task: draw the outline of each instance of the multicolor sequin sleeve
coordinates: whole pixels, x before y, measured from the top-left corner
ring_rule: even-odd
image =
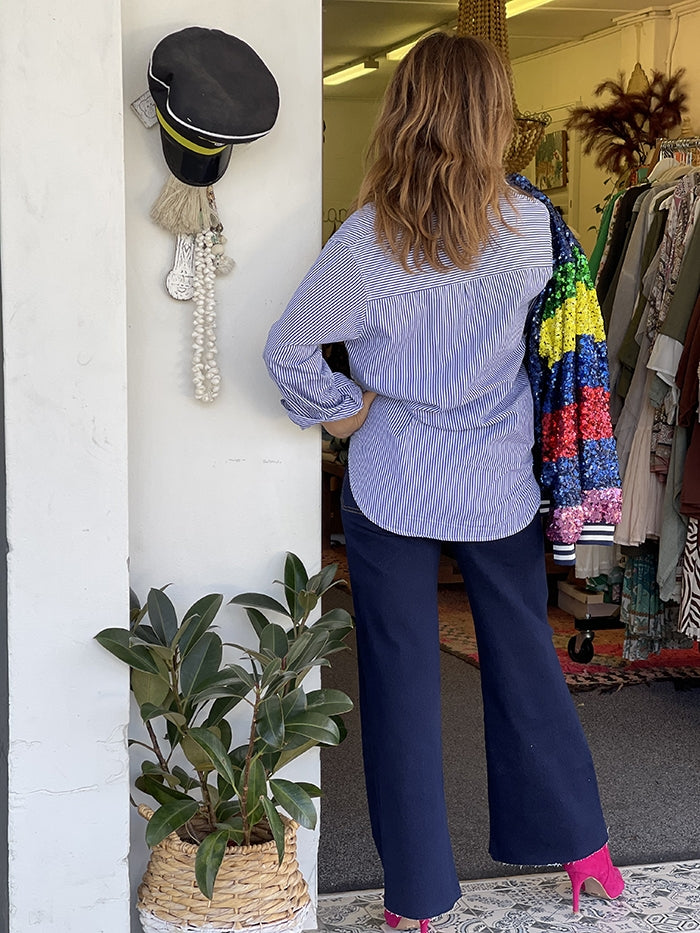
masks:
[[[509,183],[541,201],[549,209],[554,259],[553,276],[533,304],[529,325],[526,363],[533,391],[535,414],[535,451],[537,475],[544,497],[550,500],[553,508],[547,534],[553,542],[571,545],[580,540],[586,525],[614,525],[620,521],[622,496],[616,449],[609,412],[609,381],[607,351],[602,315],[586,258],[581,247],[548,198],[521,175],[511,175]]]

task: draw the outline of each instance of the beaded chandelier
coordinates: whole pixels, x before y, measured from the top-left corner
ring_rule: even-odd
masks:
[[[457,31],[458,36],[471,35],[490,40],[503,53],[509,72],[516,126],[513,138],[504,158],[504,165],[508,173],[523,171],[533,158],[552,117],[547,113],[522,113],[518,108],[513,89],[513,80],[510,61],[505,11],[505,0],[459,0],[459,7]]]

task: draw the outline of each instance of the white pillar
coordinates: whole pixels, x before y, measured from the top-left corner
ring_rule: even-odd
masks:
[[[92,639],[102,627],[126,624],[128,610],[124,211],[120,0],[25,1],[0,4],[0,240],[4,334],[8,544],[9,786],[9,933],[124,933],[128,928],[128,776],[125,736],[128,720],[128,672]]]
[[[320,567],[320,434],[317,428],[302,432],[287,419],[261,357],[268,329],[280,314],[321,247],[321,2],[310,0],[205,0],[195,7],[190,0],[123,0],[124,85],[128,260],[129,354],[130,569],[133,587],[142,600],[150,587],[172,583],[168,593],[181,610],[203,594],[220,591],[228,599],[244,591],[282,592],[271,583],[282,574],[285,550],[293,550],[314,572]],[[226,174],[214,187],[229,253],[237,265],[231,274],[216,278],[221,393],[210,405],[194,400],[191,379],[192,303],[173,300],[163,286],[173,259],[175,239],[150,221],[149,211],[168,175],[157,126],[147,130],[127,107],[146,90],[148,56],[162,37],[192,24],[224,30],[252,45],[274,75],[280,88],[279,119],[269,135],[249,145],[234,148]],[[218,616],[224,642],[250,642],[252,633],[242,612],[226,605]],[[299,861],[314,896],[318,832],[299,830]],[[133,817],[132,884],[135,889],[147,858],[142,818]],[[319,783],[319,755],[315,750],[295,763],[295,779]],[[136,747],[132,763],[137,768],[143,758]]]

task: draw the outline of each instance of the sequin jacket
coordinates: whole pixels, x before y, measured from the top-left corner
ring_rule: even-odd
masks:
[[[511,175],[509,183],[541,201],[549,209],[554,259],[553,276],[531,307],[526,364],[532,387],[535,411],[535,449],[536,471],[543,495],[552,504],[547,535],[554,543],[556,560],[560,563],[574,563],[576,542],[612,543],[612,527],[621,520],[622,492],[615,444],[609,412],[609,373],[604,327],[596,292],[582,248],[548,198],[521,175]]]

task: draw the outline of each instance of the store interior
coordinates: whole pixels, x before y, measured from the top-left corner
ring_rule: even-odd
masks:
[[[693,238],[700,193],[700,65],[696,51],[700,25],[700,2],[650,8],[645,0],[618,0],[604,5],[594,0],[514,1],[505,5],[516,104],[522,114],[548,115],[532,159],[518,170],[545,191],[578,238],[589,260],[608,336],[613,421],[620,453],[626,509],[613,547],[577,547],[576,566],[563,569],[548,561],[554,636],[596,760],[614,848],[622,866],[700,859],[700,800],[691,777],[698,767],[697,728],[700,723],[700,605],[695,476],[700,475],[698,413],[699,307],[700,236]],[[415,2],[411,0],[324,0],[324,70],[323,243],[346,220],[362,176],[365,147],[383,91],[405,47],[429,32],[456,30],[458,2]],[[511,874],[475,850],[487,834],[485,774],[481,754],[478,663],[467,663],[447,631],[459,612],[460,575],[446,553],[438,582],[448,623],[444,631],[446,772],[453,809],[466,815],[451,816],[463,880]],[[319,871],[321,893],[377,888],[381,879],[364,816],[361,774],[350,763],[359,754],[358,723],[352,719],[347,751],[322,760],[326,793]],[[603,82],[617,82],[620,97],[645,93],[653,83],[679,105],[674,124],[624,166],[602,159],[600,137],[593,145],[584,121],[572,122],[572,114],[606,106],[616,91],[595,92]],[[325,438],[323,456],[323,515],[324,561],[335,560],[345,569],[338,499],[346,455],[343,445]],[[354,664],[351,657],[339,660],[324,681],[353,693]],[[351,591],[339,588],[334,603],[352,608]],[[357,77],[334,83],[351,66]]]

